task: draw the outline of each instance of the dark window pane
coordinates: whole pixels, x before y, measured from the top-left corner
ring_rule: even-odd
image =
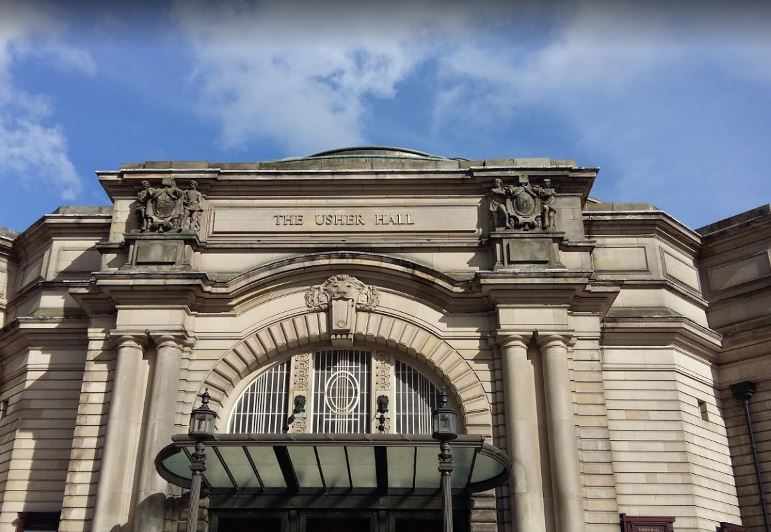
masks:
[[[26,512],[20,514],[19,519],[21,523],[20,531],[25,532],[33,532],[54,531],[58,530],[60,515],[58,512]]]
[[[305,532],[370,532],[370,520],[366,518],[317,518],[313,517],[306,520]]]
[[[240,517],[236,518],[220,518],[218,522],[218,528],[219,532],[282,532],[282,522],[281,518]]]

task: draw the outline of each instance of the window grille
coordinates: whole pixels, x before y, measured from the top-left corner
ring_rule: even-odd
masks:
[[[438,389],[426,376],[411,366],[396,359],[395,369],[396,393],[396,432],[402,434],[432,434],[432,411],[436,406],[436,400]]]
[[[278,433],[283,432],[287,417],[288,387],[290,362],[288,360],[275,365],[255,378],[248,386],[239,399],[231,415],[229,433]]]
[[[369,433],[370,389],[370,375],[371,353],[362,351],[329,350],[315,352],[315,362],[313,420],[313,431],[317,433]]]

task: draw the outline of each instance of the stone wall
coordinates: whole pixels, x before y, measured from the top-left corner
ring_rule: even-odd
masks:
[[[4,445],[5,458],[2,468],[3,488],[2,505],[0,509],[0,526],[9,526],[16,521],[19,512],[58,512],[62,507],[65,483],[71,451],[78,401],[82,382],[84,349],[72,348],[38,350],[33,348],[17,355],[18,364],[11,374],[6,373],[3,395],[9,402],[9,418],[7,424],[6,440],[12,433],[13,439]]]
[[[719,521],[734,522],[738,520],[738,505],[726,443],[726,433],[720,410],[710,366],[672,348],[647,349],[605,349],[605,368],[604,375],[612,452],[616,477],[619,511],[631,515],[675,515],[677,530],[713,532]],[[707,419],[703,419],[698,401],[703,401]]]
[[[114,352],[110,347],[107,328],[93,327],[89,329],[89,341],[78,401],[76,422],[73,433],[72,446],[67,470],[60,528],[60,532],[89,532],[96,503],[97,486],[100,480],[100,462],[104,441],[110,402],[111,379],[114,371]]]
[[[574,397],[576,412],[576,426],[581,466],[584,502],[584,512],[586,525],[589,530],[600,532],[616,532],[618,528],[618,511],[616,487],[611,449],[608,416],[606,405],[606,384],[603,380],[602,365],[598,323],[590,321],[588,330],[578,332],[578,338],[573,351],[573,375]]]

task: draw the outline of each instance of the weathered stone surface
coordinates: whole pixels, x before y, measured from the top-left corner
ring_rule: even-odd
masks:
[[[372,352],[367,378],[356,383],[369,432],[394,432],[400,425],[405,382],[447,386],[466,433],[482,435],[513,459],[508,485],[469,499],[471,531],[618,531],[619,515],[672,515],[679,530],[713,532],[721,521],[762,527],[744,410],[730,392],[730,385],[751,379],[758,390],[752,400],[761,475],[767,484],[771,441],[765,434],[771,385],[771,210],[765,206],[694,231],[648,203],[605,203],[588,197],[597,169],[578,167],[575,162],[544,159],[457,160],[398,148],[362,147],[287,160],[252,163],[153,161],[98,174],[113,205],[98,208],[62,207],[19,234],[0,230],[0,358],[0,529],[14,529],[19,512],[61,512],[60,531],[118,530],[140,515],[145,530],[185,530],[186,494],[154,475],[153,456],[172,433],[184,433],[198,394],[208,388],[223,431],[244,390],[270,369],[286,363],[286,383],[272,382],[268,389],[283,396],[270,408],[288,432],[312,432],[326,382],[316,380],[315,351]],[[406,365],[415,369],[410,382],[394,368]],[[301,506],[290,518],[301,524],[306,508]]]

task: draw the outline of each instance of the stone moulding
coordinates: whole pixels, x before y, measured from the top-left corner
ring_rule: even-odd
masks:
[[[467,433],[492,436],[492,414],[488,397],[478,376],[466,360],[446,342],[432,332],[398,317],[367,311],[359,311],[352,334],[362,349],[370,349],[376,352],[386,346],[409,357],[415,357],[435,371],[453,393],[460,408]],[[201,385],[200,390],[208,389],[213,399],[213,407],[220,408],[227,403],[240,381],[252,375],[256,370],[286,355],[303,353],[328,346],[332,338],[325,313],[313,311],[287,318],[262,327],[237,344],[221,358]],[[233,368],[237,368],[237,376],[233,375]]]

